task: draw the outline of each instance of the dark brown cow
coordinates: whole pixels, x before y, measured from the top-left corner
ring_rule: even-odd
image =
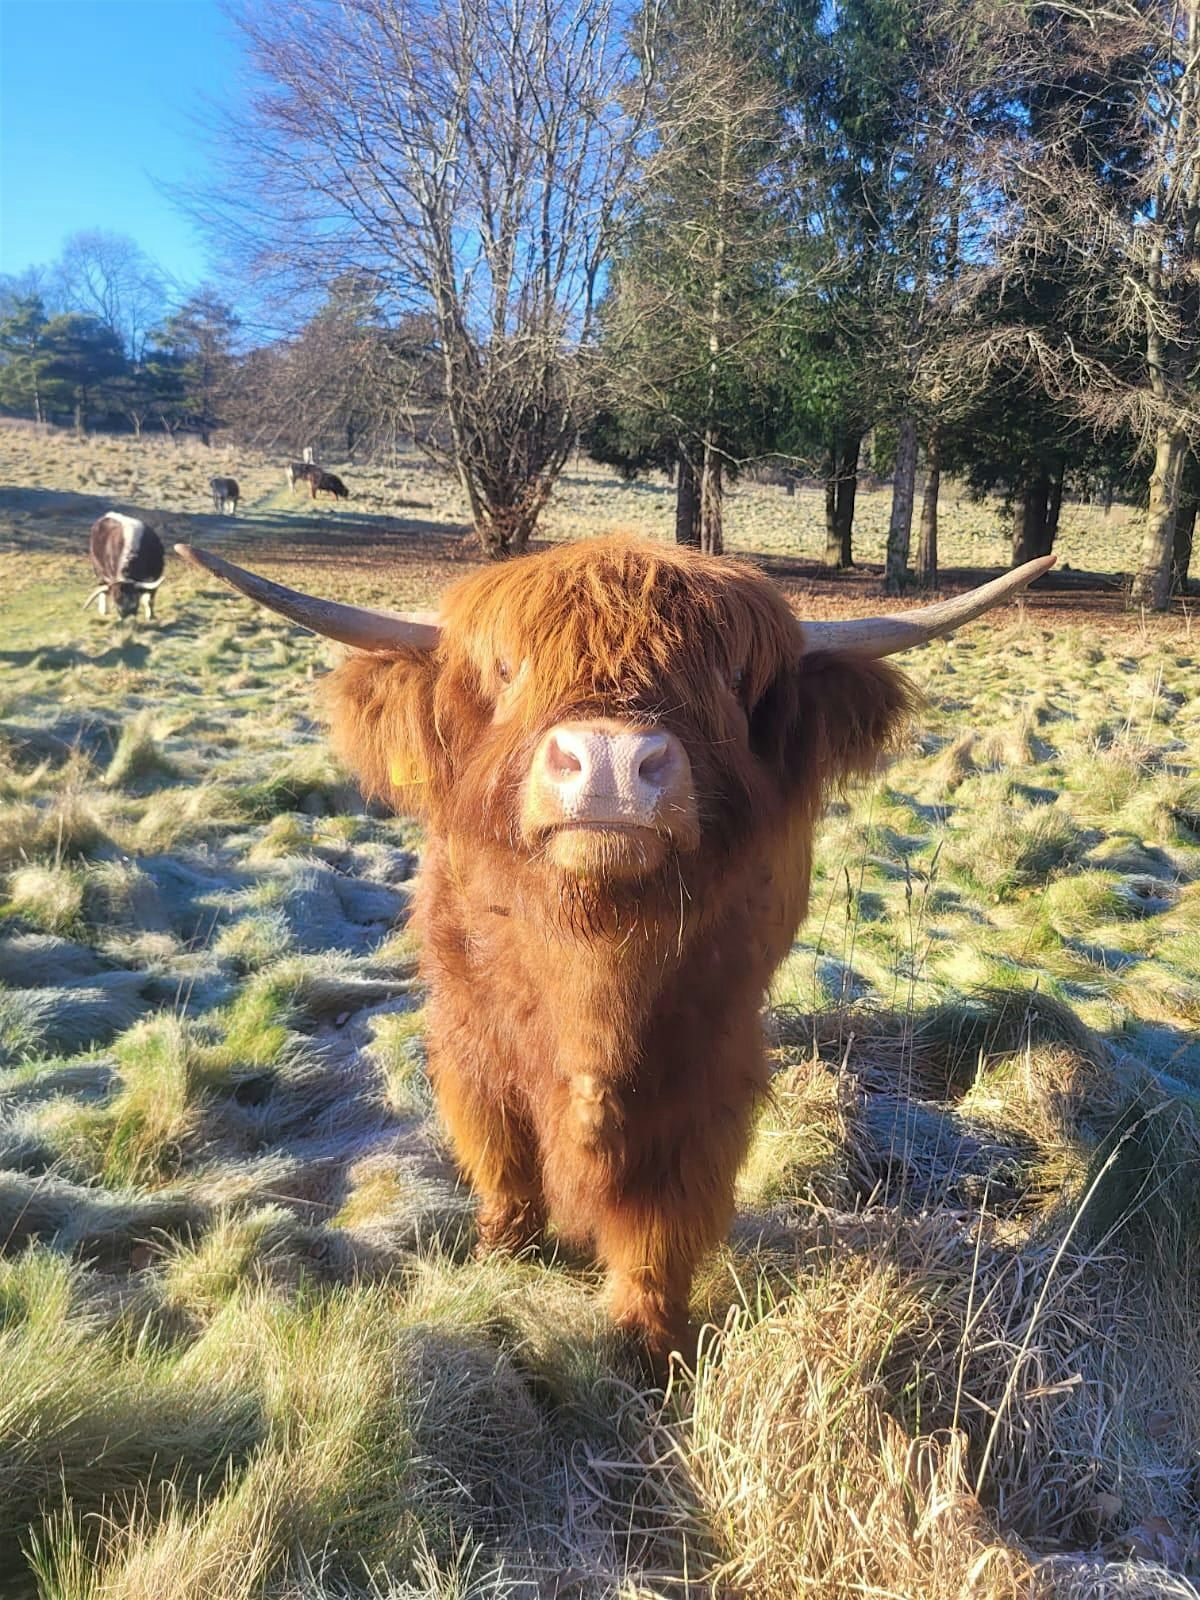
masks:
[[[100,615],[105,615],[110,600],[121,619],[134,616],[140,602],[144,605],[147,619],[152,619],[154,595],[163,580],[164,554],[162,543],[153,529],[138,519],[111,511],[96,520],[90,531],[90,557],[95,574],[101,581],[84,603],[85,608],[97,600]]]
[[[304,462],[291,462],[285,470],[289,486],[294,488],[297,483],[304,482],[308,484],[310,492],[310,498],[315,499],[318,492],[331,493],[335,499],[349,498],[349,490],[340,478],[312,463]]]
[[[349,490],[338,476],[318,468],[311,468],[307,476],[310,493],[310,498],[314,500],[319,492],[329,493],[336,499],[349,499]]]
[[[429,996],[429,1064],[439,1103],[462,1169],[478,1193],[481,1247],[518,1249],[538,1241],[545,1223],[594,1246],[607,1270],[612,1315],[641,1338],[658,1367],[685,1340],[690,1286],[698,1258],[725,1237],[733,1213],[735,1181],[768,1080],[759,1019],[765,991],[807,911],[814,827],[825,793],[872,766],[903,724],[911,694],[904,678],[880,658],[951,630],[1024,586],[1053,563],[1043,558],[964,597],[887,619],[799,623],[773,585],[752,566],[648,542],[600,538],[471,575],[445,594],[439,621],[314,601],[181,546],[180,553],[282,613],[357,649],[326,683],[335,744],[371,794],[427,820],[427,843],[415,916]]]
[[[210,488],[215,512],[224,513],[227,504],[231,505],[232,512],[236,515],[240,494],[240,490],[237,480],[231,477],[217,477],[210,478]]]

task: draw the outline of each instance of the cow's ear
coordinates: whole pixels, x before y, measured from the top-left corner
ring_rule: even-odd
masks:
[[[425,815],[436,805],[444,786],[445,752],[435,730],[436,658],[432,652],[406,649],[384,654],[355,654],[338,666],[323,683],[322,699],[336,752],[356,774],[366,796],[383,801],[398,812]]]
[[[825,792],[851,777],[871,773],[885,750],[894,744],[917,700],[911,682],[888,663],[849,655],[813,653],[779,675],[750,714],[750,737],[755,751],[794,783],[816,783]]]

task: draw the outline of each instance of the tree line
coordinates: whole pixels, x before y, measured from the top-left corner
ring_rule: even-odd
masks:
[[[0,280],[0,411],[40,422],[70,423],[76,428],[125,426],[140,434],[149,423],[173,435],[185,429],[207,439],[224,421],[225,403],[235,384],[237,316],[211,286],[173,293],[166,279],[131,238],[93,229],[69,237],[57,262]]]
[[[753,465],[825,482],[827,564],[853,564],[855,495],[865,445],[894,486],[884,586],[937,583],[937,497],[943,473],[1002,495],[1011,512],[1014,562],[1051,549],[1064,494],[1122,496],[1146,508],[1138,548],[1129,551],[1135,601],[1160,610],[1185,580],[1200,488],[1200,0],[503,0],[258,0],[239,20],[258,91],[226,131],[224,181],[202,208],[247,277],[301,308],[291,335],[247,348],[211,296],[164,319],[139,349],[127,333],[121,358],[133,368],[103,381],[147,389],[183,378],[197,417],[202,329],[224,337],[220,421],[263,443],[335,436],[350,452],[414,442],[457,476],[483,547],[496,555],[522,550],[571,449],[579,444],[628,475],[665,468],[675,476],[677,538],[719,551],[726,485]],[[38,309],[9,303],[0,332],[0,401],[10,409],[82,403],[62,317],[129,322],[132,295],[110,304],[75,273],[95,302],[21,327]]]

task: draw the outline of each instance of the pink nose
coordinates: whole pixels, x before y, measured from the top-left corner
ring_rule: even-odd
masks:
[[[560,726],[547,736],[540,750],[541,777],[556,795],[563,817],[571,820],[651,825],[659,818],[665,799],[687,781],[687,760],[679,741],[669,732],[600,731],[578,726]]]

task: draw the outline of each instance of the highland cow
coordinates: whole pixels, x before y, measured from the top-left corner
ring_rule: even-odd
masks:
[[[429,993],[429,1073],[462,1170],[478,1195],[480,1247],[515,1251],[537,1243],[546,1224],[593,1247],[606,1268],[612,1315],[643,1342],[658,1369],[686,1337],[690,1286],[698,1259],[725,1236],[734,1211],[734,1185],[768,1080],[759,1016],[766,989],[807,911],[815,823],[825,794],[854,775],[869,772],[903,725],[912,691],[883,657],[951,630],[1024,586],[1053,563],[1046,557],[963,597],[881,620],[803,623],[755,567],[668,546],[614,538],[570,544],[465,578],[446,593],[438,619],[364,610],[300,596],[182,545],[179,552],[257,600],[356,650],[326,680],[326,701],[336,746],[371,795],[427,821],[427,844],[414,916]]]

